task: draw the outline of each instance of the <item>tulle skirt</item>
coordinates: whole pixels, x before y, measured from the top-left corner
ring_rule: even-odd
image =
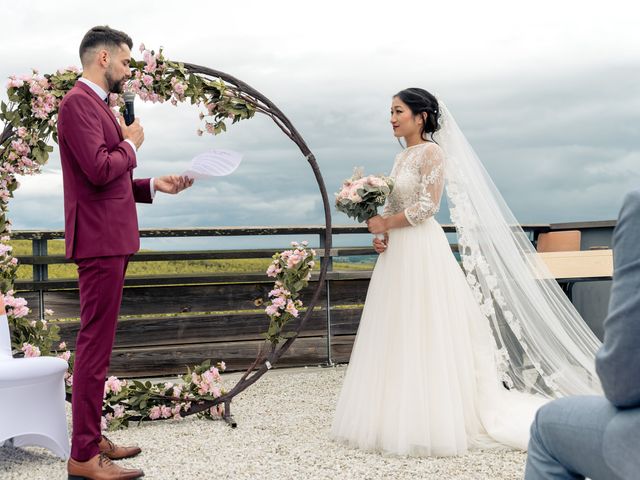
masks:
[[[505,446],[526,449],[530,426],[536,410],[547,400],[540,397],[506,390],[499,380],[494,359],[495,348],[488,322],[480,310],[452,253],[444,230],[431,218],[418,226],[390,230],[388,249],[378,258],[371,280],[357,335],[335,413],[331,434],[335,440],[363,449],[402,455],[431,456],[459,455],[474,447],[487,448]]]

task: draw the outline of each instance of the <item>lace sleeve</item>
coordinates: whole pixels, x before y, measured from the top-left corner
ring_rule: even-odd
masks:
[[[444,186],[444,156],[442,150],[436,143],[426,148],[423,154],[419,160],[419,168],[421,176],[420,181],[417,201],[403,211],[410,224],[414,226],[425,221],[429,217],[433,216],[439,211],[441,198]]]
[[[388,199],[383,208],[382,215],[383,217],[387,217],[391,215],[391,206],[389,200],[388,202]]]

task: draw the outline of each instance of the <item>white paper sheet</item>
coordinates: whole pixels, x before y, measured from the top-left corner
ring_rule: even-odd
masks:
[[[229,175],[237,169],[241,162],[242,158],[242,154],[229,150],[215,149],[200,154],[193,158],[191,162],[191,167],[181,175],[191,178],[203,180],[210,179],[214,177]]]

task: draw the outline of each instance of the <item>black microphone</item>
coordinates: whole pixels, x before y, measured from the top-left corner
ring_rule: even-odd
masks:
[[[123,96],[125,103],[124,119],[127,126],[131,125],[135,121],[134,109],[134,105],[135,93],[131,92],[124,92]]]

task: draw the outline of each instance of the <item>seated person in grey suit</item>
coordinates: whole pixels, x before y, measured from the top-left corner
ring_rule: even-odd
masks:
[[[597,354],[596,366],[606,398],[597,396],[584,396],[568,397],[551,402],[539,410],[532,426],[525,480],[582,479],[586,477],[596,480],[640,479],[640,189],[626,195],[613,236],[614,272],[608,315],[604,324],[604,344]]]

